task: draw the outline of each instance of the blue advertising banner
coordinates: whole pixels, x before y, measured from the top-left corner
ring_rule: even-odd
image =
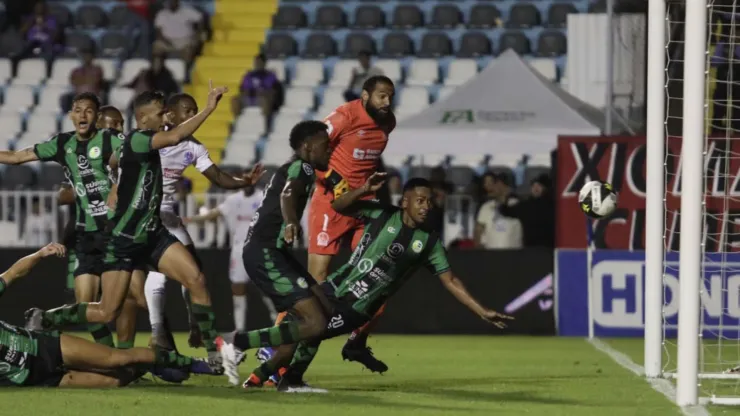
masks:
[[[592,254],[591,274],[592,310],[590,316],[594,324],[594,335],[602,337],[643,336],[644,322],[645,253],[640,251],[596,250]],[[711,253],[705,255],[701,293],[702,315],[702,331],[705,338],[729,337],[736,338],[740,335],[740,253]],[[556,322],[558,334],[566,336],[587,336],[589,327],[588,294],[588,258],[586,250],[556,249],[555,290]],[[664,284],[663,314],[666,337],[675,337],[677,333],[679,302],[679,261],[678,253],[672,252],[666,255],[663,280]]]

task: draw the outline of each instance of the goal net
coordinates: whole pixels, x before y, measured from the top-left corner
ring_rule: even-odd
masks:
[[[700,402],[740,405],[740,26],[740,10],[734,2],[709,0],[700,3],[707,15],[700,18],[706,37],[702,39],[702,55],[695,41],[697,15],[688,0],[665,2],[665,77],[665,107],[663,172],[664,194],[662,326],[662,376],[678,379],[677,402],[682,405]]]

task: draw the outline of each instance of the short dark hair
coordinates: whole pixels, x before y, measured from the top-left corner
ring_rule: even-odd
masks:
[[[371,52],[367,50],[363,50],[358,53],[358,57],[365,57],[370,58],[372,54],[371,53]]]
[[[76,102],[86,100],[91,101],[95,106],[97,111],[101,108],[101,103],[99,97],[95,94],[91,92],[85,92],[75,95],[72,101],[73,107]]]
[[[266,55],[264,53],[260,53],[256,55],[255,54],[255,59],[258,59],[264,62],[268,61],[267,60]]]
[[[377,75],[369,77],[363,84],[362,90],[366,91],[371,94],[374,91],[378,84],[385,84],[395,88],[394,84],[392,80],[386,76],[382,75]]]
[[[321,132],[327,132],[327,125],[320,121],[308,120],[300,122],[293,127],[290,133],[290,145],[293,150],[297,150],[307,139]]]
[[[403,193],[419,187],[423,187],[431,189],[432,187],[430,181],[424,178],[419,177],[415,177],[408,180],[405,184],[403,188]]]
[[[106,106],[101,107],[99,111],[103,117],[113,117],[118,116],[122,118],[123,118],[123,116],[120,110],[119,110],[115,107],[110,105],[106,105]]]
[[[146,91],[141,93],[134,98],[133,105],[134,111],[138,111],[139,108],[154,102],[160,102],[164,107],[165,101],[165,96],[162,92],[156,91]]]
[[[181,101],[186,100],[192,100],[197,105],[196,99],[190,95],[186,93],[177,93],[172,95],[167,99],[166,106],[169,109],[176,107]]]

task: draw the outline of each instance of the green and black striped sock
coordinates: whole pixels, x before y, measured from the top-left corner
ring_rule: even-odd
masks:
[[[193,303],[192,306],[193,315],[201,331],[204,344],[207,351],[216,351],[215,339],[218,335],[214,325],[215,315],[210,305],[201,305]]]
[[[110,347],[115,349],[112,333],[106,324],[88,324],[87,328],[96,343]]]
[[[155,348],[155,365],[160,367],[173,368],[189,368],[192,364],[192,358],[181,355],[178,353],[173,351],[169,351],[159,348]]]
[[[120,341],[119,339],[117,347],[119,349],[130,349],[134,347],[134,340],[126,341]]]
[[[309,366],[317,354],[319,349],[320,341],[312,342],[301,341],[303,342],[299,342],[290,365],[290,370],[293,374],[302,376],[307,370]]]
[[[264,347],[274,347],[287,344],[293,344],[299,340],[299,321],[284,321],[276,326],[245,332],[237,332],[234,336],[234,340],[233,344],[238,348],[245,351],[253,348]]]
[[[54,328],[71,325],[87,324],[86,311],[89,303],[77,303],[79,304],[67,305],[47,311],[43,312],[43,325],[47,328]]]

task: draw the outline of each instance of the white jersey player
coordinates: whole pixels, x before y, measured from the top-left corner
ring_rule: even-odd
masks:
[[[250,223],[261,204],[262,198],[262,192],[248,186],[243,190],[231,194],[219,205],[205,214],[184,219],[187,222],[201,223],[222,218],[226,224],[231,236],[231,251],[229,273],[232,287],[235,328],[240,331],[246,330],[247,302],[247,284],[249,279],[242,260],[242,247],[247,235]],[[263,296],[263,300],[270,314],[271,320],[274,321],[277,315],[274,306],[269,298]]]
[[[192,240],[185,226],[175,210],[176,202],[176,185],[181,180],[184,170],[189,166],[194,166],[213,183],[224,189],[238,189],[250,187],[258,180],[261,173],[261,167],[257,166],[240,178],[234,177],[218,168],[211,159],[208,150],[196,139],[191,137],[175,146],[161,149],[160,156],[163,175],[163,198],[160,209],[160,214],[163,224],[193,255],[199,263]],[[145,287],[145,291],[153,334],[153,344],[168,348],[173,348],[167,340],[167,332],[164,326],[165,276],[157,272],[150,272]],[[175,94],[168,99],[166,116],[172,126],[176,126],[197,114],[198,110],[195,100],[188,94]],[[183,287],[183,292],[189,311],[190,331],[189,344],[193,347],[202,346],[200,331],[190,311],[189,297]]]

